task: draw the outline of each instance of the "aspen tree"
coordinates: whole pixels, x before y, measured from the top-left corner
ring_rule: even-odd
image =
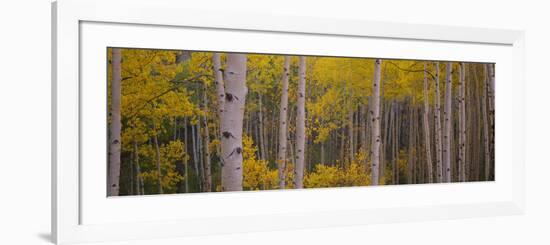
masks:
[[[204,113],[203,117],[204,135],[204,150],[205,154],[204,175],[204,191],[210,192],[212,188],[211,165],[211,159],[210,146],[209,148],[210,142],[210,138],[208,122],[208,104],[207,89],[207,85],[205,82],[204,87],[203,99]]]
[[[299,71],[298,92],[297,107],[296,130],[296,148],[297,152],[296,154],[295,177],[294,182],[295,188],[303,188],[304,163],[305,149],[305,106],[306,84],[306,58],[300,55],[299,60]]]
[[[466,156],[466,116],[465,109],[466,111],[465,104],[465,65],[461,62],[459,65],[459,93],[458,97],[459,109],[458,119],[459,129],[459,154],[458,158],[459,176],[459,181],[463,182],[466,181],[466,162],[465,164]]]
[[[451,138],[452,128],[452,63],[447,61],[446,68],[446,84],[445,88],[446,90],[445,95],[444,126],[444,134],[443,164],[443,172],[444,170],[443,178],[443,182],[451,182],[451,151],[452,143]]]
[[[440,85],[439,76],[440,72],[439,62],[435,62],[435,79],[434,77],[435,82],[434,111],[435,130],[435,134],[436,168],[436,182],[441,183],[443,179],[442,153],[442,130],[440,113],[441,109],[440,102]]]
[[[282,86],[280,106],[279,125],[279,139],[278,164],[279,186],[280,190],[285,188],[285,172],[287,160],[287,143],[288,137],[287,132],[288,128],[287,123],[288,101],[288,87],[290,67],[290,57],[285,55],[284,59],[284,63],[282,79]]]
[[[489,81],[487,95],[489,111],[489,121],[490,125],[489,126],[490,130],[491,130],[489,134],[490,136],[490,157],[493,162],[494,162],[494,157],[495,133],[494,128],[495,130],[495,96],[494,98],[495,92],[495,70],[494,65],[496,64],[486,64],[486,65],[488,72],[488,83]]]
[[[423,86],[424,98],[424,111],[423,116],[424,136],[425,148],[426,160],[428,179],[428,183],[433,183],[433,170],[431,154],[430,136],[429,115],[428,116],[429,110],[429,106],[428,99],[429,101],[428,88],[427,68],[427,64],[428,63],[424,62],[424,82]]]
[[[159,194],[163,194],[162,182],[161,163],[160,151],[159,147],[158,136],[157,137],[158,132],[155,132],[153,139],[155,147],[156,166],[157,174],[157,184],[158,192]]]
[[[111,95],[111,121],[110,128],[109,151],[109,168],[108,191],[109,196],[119,196],[119,187],[121,163],[121,50],[117,48],[112,48],[112,58],[111,62],[112,66]]]
[[[224,73],[225,84],[224,89],[225,99],[221,126],[222,138],[221,136],[222,171],[221,175],[222,191],[242,191],[242,186],[243,174],[242,168],[243,158],[242,154],[243,150],[242,140],[243,128],[243,121],[246,97],[248,90],[246,84],[247,58],[245,54],[229,53],[227,56],[227,64]]]
[[[485,180],[489,180],[490,176],[490,160],[491,162],[489,130],[490,132],[489,123],[487,109],[487,105],[489,85],[489,73],[488,68],[486,65],[484,68],[484,90],[481,94],[482,96],[481,100],[483,124],[483,130],[484,152],[484,172]]]
[[[376,59],[374,63],[373,91],[372,96],[373,103],[371,108],[372,122],[372,143],[371,154],[372,158],[371,169],[371,185],[378,185],[379,179],[380,150],[381,143],[380,126],[380,93],[381,63],[381,59]]]

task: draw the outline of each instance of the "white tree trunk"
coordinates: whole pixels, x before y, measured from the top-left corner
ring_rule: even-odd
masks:
[[[136,182],[136,187],[137,195],[143,195],[145,194],[143,190],[144,189],[142,176],[141,175],[141,171],[139,155],[139,150],[138,146],[137,141],[134,140],[134,154],[136,169],[136,177],[137,175]]]
[[[111,95],[111,121],[110,128],[109,151],[109,168],[108,191],[109,196],[119,196],[119,185],[121,162],[121,50],[117,48],[112,48],[112,58],[111,62],[112,66]]]
[[[296,188],[303,188],[304,161],[305,151],[305,106],[306,84],[306,58],[302,56],[299,59],[299,69],[298,94],[297,104],[296,135],[296,148],[297,152],[296,154],[295,177],[294,182]]]
[[[266,146],[264,138],[265,134],[263,119],[264,119],[263,113],[262,96],[260,92],[258,92],[258,110],[259,132],[259,147],[260,159],[262,160],[266,159]]]
[[[462,182],[466,181],[466,162],[465,164],[466,156],[466,130],[465,95],[465,63],[459,63],[459,93],[458,97],[459,109],[458,119],[459,123],[459,154],[458,158],[459,172],[459,181]]]
[[[215,83],[217,91],[218,112],[219,120],[221,123],[223,121],[223,117],[225,106],[224,107],[225,101],[225,93],[223,77],[223,70],[221,65],[221,61],[220,54],[218,53],[214,53],[212,58],[213,62],[213,68],[215,76]]]
[[[222,135],[221,139],[222,163],[223,161],[221,178],[222,186],[222,191],[242,191],[242,161],[243,163],[242,148],[243,121],[246,97],[248,90],[246,84],[247,61],[246,54],[230,53],[227,56],[227,67],[225,71],[225,97],[224,110],[221,123],[221,127]]]
[[[452,63],[447,61],[446,70],[446,83],[444,119],[445,125],[444,131],[444,135],[443,164],[443,168],[444,172],[443,179],[444,182],[451,182],[451,147],[452,117]]]
[[[428,63],[424,62],[424,110],[423,119],[425,148],[426,160],[428,179],[428,183],[433,183],[433,170],[431,150],[430,137],[429,114],[428,116],[429,110],[429,99],[428,88],[427,68],[427,64]]]
[[[158,193],[163,195],[162,181],[161,164],[160,151],[159,147],[158,136],[157,137],[158,132],[155,132],[155,134],[153,138],[155,147],[156,157],[157,178],[158,182],[157,180]]]
[[[285,55],[284,60],[284,67],[282,79],[282,86],[280,106],[279,134],[279,142],[278,163],[279,185],[280,189],[285,189],[285,172],[287,160],[287,142],[288,138],[287,133],[288,126],[287,124],[288,102],[288,83],[290,68],[290,57]]]
[[[374,75],[373,82],[372,105],[370,114],[372,115],[372,143],[371,154],[372,158],[371,165],[371,185],[378,185],[379,181],[379,175],[380,153],[381,138],[380,131],[380,93],[381,59],[376,59],[375,62]]]
[[[211,155],[209,146],[210,144],[210,139],[207,113],[208,115],[208,105],[207,86],[205,82],[204,87],[203,99],[204,111],[203,121],[204,133],[204,145],[205,159],[204,172],[205,170],[204,176],[205,180],[204,181],[204,192],[211,192],[212,188],[211,167]]]
[[[436,165],[436,182],[441,183],[443,179],[442,152],[442,132],[440,112],[441,111],[440,100],[440,92],[439,71],[440,67],[438,62],[435,62],[435,85],[434,108],[435,133]]]

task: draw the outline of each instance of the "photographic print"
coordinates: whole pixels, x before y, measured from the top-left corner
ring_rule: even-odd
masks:
[[[107,95],[107,195],[114,196],[320,188],[486,181],[494,181],[495,64],[458,61],[407,60],[372,58],[311,56],[295,54],[267,54],[125,48],[107,48],[107,77],[105,82]]]

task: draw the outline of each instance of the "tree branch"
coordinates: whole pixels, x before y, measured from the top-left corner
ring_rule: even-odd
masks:
[[[200,82],[197,80],[201,78],[209,75],[205,74],[201,74],[196,76],[189,79],[176,81],[178,80],[172,80],[171,82],[176,83],[172,87],[148,99],[132,113],[130,115],[127,119],[131,119],[133,118],[144,108],[153,101],[169,93],[178,89],[184,85],[191,82]]]
[[[408,72],[425,72],[429,75],[430,75],[432,79],[435,79],[435,75],[434,75],[429,71],[424,69],[418,70],[414,70],[400,67],[400,66],[390,61],[387,61],[385,62],[391,64],[400,70]]]

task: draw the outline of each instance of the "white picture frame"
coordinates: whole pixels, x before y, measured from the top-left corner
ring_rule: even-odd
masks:
[[[524,32],[516,30],[505,30],[320,18],[266,15],[244,12],[237,15],[229,12],[194,10],[181,14],[186,7],[184,2],[167,0],[151,1],[143,0],[121,1],[62,0],[52,4],[52,181],[52,238],[58,244],[66,243],[161,238],[196,235],[364,224],[521,214],[524,209],[524,92]],[[82,70],[104,67],[104,63],[97,64],[103,56],[94,56],[95,51],[111,46],[127,46],[149,48],[178,48],[180,44],[173,42],[155,41],[154,37],[134,38],[148,31],[163,35],[185,35],[190,32],[202,32],[214,35],[231,35],[235,39],[243,38],[240,46],[236,44],[225,46],[201,42],[199,47],[214,50],[320,54],[345,54],[353,57],[356,52],[364,52],[357,48],[358,43],[368,42],[372,45],[382,45],[379,49],[355,55],[362,57],[438,59],[452,58],[460,60],[497,62],[497,81],[503,81],[496,94],[497,128],[496,181],[488,183],[440,184],[391,187],[363,187],[311,190],[154,196],[150,197],[108,198],[103,194],[105,181],[101,176],[104,165],[88,165],[90,154],[82,154],[91,146],[104,151],[105,147],[88,143],[87,130],[93,130],[92,123],[84,121],[94,117],[88,99],[105,102],[105,98],[84,81],[102,79],[87,76]],[[268,205],[262,209],[241,208],[231,215],[212,211],[218,201],[222,201],[236,208],[243,203],[263,205],[283,200],[314,201],[328,201],[327,199],[346,200],[354,204],[330,203],[311,209],[287,205],[275,208]],[[241,45],[255,38],[277,38],[298,43],[316,39],[319,43],[328,42],[350,44],[346,50],[313,45],[294,49],[284,45],[266,50],[264,46]],[[394,53],[410,45],[418,45],[417,53]],[[183,205],[193,205],[193,212],[173,212]],[[434,52],[447,47],[457,48],[454,52]],[[164,210],[156,213],[146,212],[147,208]],[[135,212],[144,212],[140,217],[128,217]],[[126,41],[117,33],[124,33],[132,42]],[[508,103],[513,92],[514,103]],[[382,47],[393,44],[392,49]]]

